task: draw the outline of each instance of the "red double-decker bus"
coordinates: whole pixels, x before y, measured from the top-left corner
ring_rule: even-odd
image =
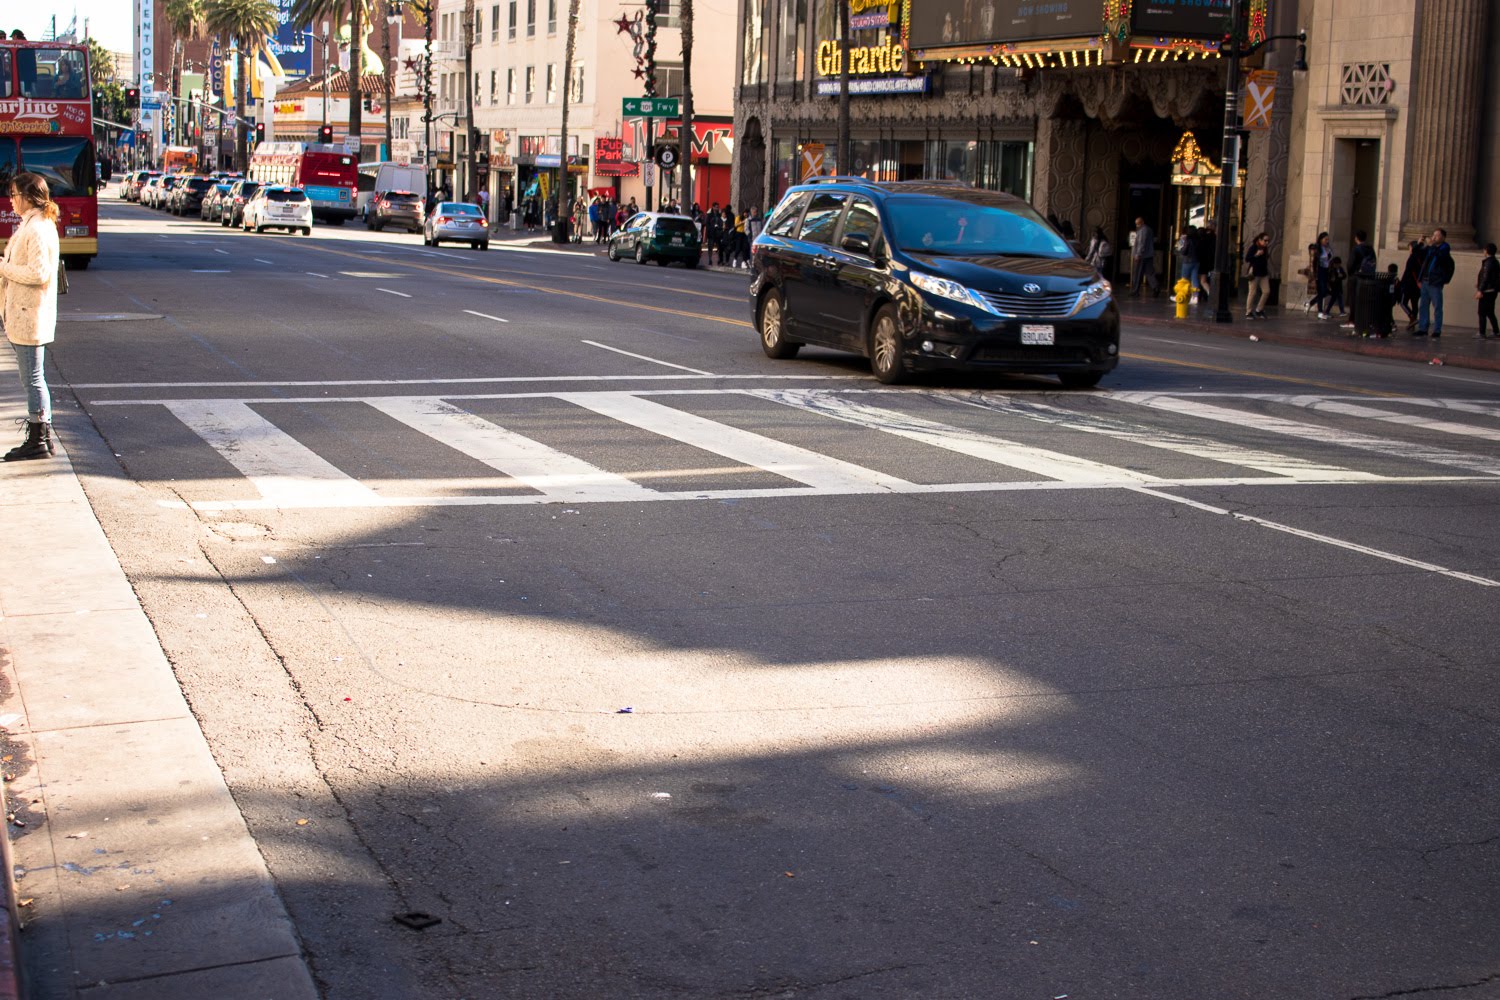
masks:
[[[249,178],[261,183],[303,187],[312,205],[314,215],[317,219],[339,223],[354,217],[356,208],[357,164],[355,157],[340,146],[297,142],[261,142],[251,156]]]
[[[52,42],[7,41],[0,41],[0,248],[21,221],[8,198],[10,178],[20,170],[42,175],[60,209],[59,227],[61,250],[71,269],[83,269],[98,254],[98,214],[92,106],[87,46]]]

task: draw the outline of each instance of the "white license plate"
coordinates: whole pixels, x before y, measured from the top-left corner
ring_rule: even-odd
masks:
[[[1055,345],[1055,327],[1049,324],[1023,324],[1021,328],[1021,344],[1026,345]]]
[[[683,239],[680,237],[675,237],[671,239],[671,245],[675,246],[679,246],[683,245]]]

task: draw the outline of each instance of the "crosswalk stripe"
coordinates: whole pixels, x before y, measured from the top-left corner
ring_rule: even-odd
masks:
[[[557,397],[616,420],[724,457],[816,488],[846,493],[901,492],[914,488],[911,482],[721,423],[627,393],[602,392],[598,393],[560,393]]]
[[[243,403],[224,399],[168,402],[167,408],[237,469],[255,486],[265,500],[273,505],[300,506],[370,506],[379,504],[379,496],[353,479]]]
[[[1302,406],[1314,412],[1330,413],[1407,426],[1454,435],[1473,437],[1491,441],[1500,441],[1500,430],[1421,416],[1396,412],[1385,409],[1313,396],[1300,397],[1288,397],[1286,401],[1293,405]]]
[[[1186,399],[1153,392],[1114,392],[1107,398],[1170,412],[1330,445],[1482,473],[1489,476],[1500,476],[1500,463],[1493,459],[1426,445],[1291,420],[1266,414],[1213,405],[1194,399]]]
[[[506,474],[529,487],[554,499],[570,502],[635,500],[650,498],[652,491],[622,476],[603,470],[581,459],[552,448],[439,399],[408,397],[366,399],[367,404],[408,426]]]
[[[1074,411],[1046,404],[983,392],[971,392],[954,395],[955,400],[1067,429],[1110,437],[1138,445],[1170,451],[1225,464],[1249,468],[1294,479],[1324,482],[1364,482],[1379,479],[1377,475],[1259,449],[1246,448],[1199,436],[1136,425],[1097,414]]]
[[[1158,477],[1008,440],[929,420],[840,395],[811,391],[766,389],[746,391],[751,395],[996,464],[1018,469],[1064,482],[1161,482]]]

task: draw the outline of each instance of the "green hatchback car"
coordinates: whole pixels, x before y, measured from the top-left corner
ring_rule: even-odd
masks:
[[[649,212],[641,212],[630,218],[609,240],[607,255],[612,262],[630,257],[642,265],[653,260],[661,267],[673,261],[679,261],[689,268],[697,268],[700,259],[701,245],[696,224],[689,216]]]

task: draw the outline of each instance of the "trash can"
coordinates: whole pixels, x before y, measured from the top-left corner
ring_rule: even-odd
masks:
[[[1361,272],[1350,276],[1352,285],[1351,308],[1355,331],[1358,335],[1385,337],[1393,333],[1392,311],[1395,305],[1395,286],[1389,273]]]

